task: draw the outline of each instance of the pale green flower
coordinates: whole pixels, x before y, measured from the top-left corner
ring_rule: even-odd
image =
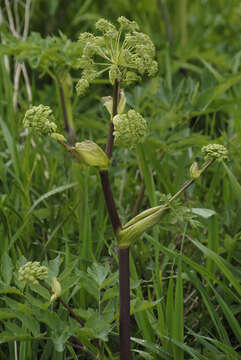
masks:
[[[134,21],[131,21],[126,18],[123,16],[122,16],[117,19],[117,20],[121,26],[125,29],[129,31],[134,31],[139,29],[139,28],[138,24]]]
[[[96,29],[102,32],[104,35],[105,36],[113,39],[117,37],[118,33],[118,32],[115,26],[105,19],[101,18],[96,23]]]
[[[80,79],[77,83],[76,86],[76,90],[78,95],[82,95],[87,91],[85,90],[89,87],[89,83],[88,80],[84,79]]]
[[[53,139],[61,143],[67,142],[66,141],[65,137],[61,134],[57,133],[52,133],[51,136]]]
[[[115,141],[116,145],[119,145],[125,147],[131,147],[138,143],[143,142],[148,132],[146,120],[137,112],[134,110],[130,110],[125,114],[119,114],[113,117],[114,130],[113,135],[114,133]]]
[[[42,266],[41,267],[40,262],[28,262],[20,268],[18,272],[19,274],[19,280],[22,281],[27,282],[31,282],[34,284],[38,284],[38,280],[42,280],[48,277],[48,269],[46,266]]]
[[[204,159],[207,161],[209,161],[213,159],[219,161],[228,159],[228,152],[226,148],[222,145],[218,144],[209,144],[209,145],[202,147],[201,151],[204,155]]]
[[[44,135],[49,135],[52,133],[56,132],[57,126],[54,121],[55,121],[51,108],[48,106],[41,105],[37,106],[34,106],[27,110],[24,117],[23,122],[24,127],[27,128],[32,129],[38,133]]]
[[[129,84],[140,80],[142,75],[153,76],[157,71],[157,63],[154,59],[155,55],[155,48],[149,36],[138,31],[139,27],[135,21],[131,21],[122,16],[118,18],[119,29],[105,19],[98,20],[96,24],[96,29],[101,32],[102,36],[95,36],[89,33],[84,33],[80,35],[79,40],[83,45],[83,51],[82,56],[79,60],[79,67],[83,69],[82,77],[76,88],[79,95],[83,95],[90,82],[104,73],[108,71],[110,83],[114,84],[115,80]]]

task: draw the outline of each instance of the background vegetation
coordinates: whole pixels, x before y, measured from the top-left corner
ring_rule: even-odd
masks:
[[[138,212],[163,201],[165,194],[173,194],[189,177],[189,168],[193,161],[200,159],[200,147],[216,141],[229,149],[229,161],[226,165],[218,163],[211,167],[185,195],[181,202],[150,232],[145,234],[131,249],[131,281],[132,347],[133,359],[240,359],[241,329],[240,325],[241,225],[241,167],[240,163],[241,139],[240,113],[241,109],[241,19],[240,0],[225,1],[189,0],[171,1],[146,0],[135,1],[125,0],[105,1],[89,0],[67,2],[65,0],[1,1],[0,90],[0,253],[0,359],[118,359],[118,281],[116,248],[101,189],[98,173],[95,169],[83,167],[71,160],[61,147],[47,139],[27,135],[22,126],[22,119],[30,104],[37,105],[41,103],[53,107],[60,128],[66,128],[60,91],[64,91],[66,104],[78,140],[91,139],[104,146],[108,125],[108,115],[101,102],[101,97],[111,95],[108,81],[93,83],[85,98],[78,98],[72,88],[81,75],[75,65],[83,50],[77,41],[80,32],[93,30],[97,19],[104,17],[114,22],[120,14],[138,22],[143,32],[149,34],[156,46],[159,71],[156,77],[126,90],[128,105],[136,109],[148,120],[150,134],[145,143],[134,150],[114,151],[111,178],[113,190],[123,223]],[[49,267],[51,276],[57,276],[62,286],[62,299],[79,315],[80,323],[70,316],[68,311],[59,300],[50,308],[48,290],[34,284],[25,292],[16,272],[27,261],[39,261]],[[27,26],[25,13],[29,14],[29,32]],[[9,16],[9,8],[12,12],[14,27]]]

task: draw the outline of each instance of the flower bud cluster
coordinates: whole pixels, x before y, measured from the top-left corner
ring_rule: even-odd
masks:
[[[127,147],[131,147],[138,143],[143,142],[148,132],[146,120],[137,112],[134,110],[130,110],[125,114],[119,114],[113,117],[114,130],[113,135],[114,133],[115,141],[116,145]]]
[[[96,29],[101,32],[101,36],[96,36],[87,32],[80,34],[79,39],[83,46],[83,52],[78,64],[79,68],[83,69],[81,78],[76,87],[78,95],[83,95],[88,87],[90,82],[100,76],[103,72],[108,71],[109,75],[109,79],[112,84],[117,80],[128,83],[128,84],[140,80],[142,75],[146,74],[150,76],[154,75],[157,70],[157,63],[154,59],[155,55],[155,48],[149,36],[138,31],[139,27],[135,21],[131,21],[122,16],[117,19],[119,25],[119,29],[105,19],[98,20],[96,24]]]
[[[219,161],[228,159],[228,152],[226,148],[222,145],[218,144],[209,144],[209,145],[202,147],[201,151],[204,155],[204,159],[207,161],[213,160],[217,160]]]
[[[57,126],[54,121],[55,121],[51,108],[48,106],[41,105],[37,106],[34,106],[29,109],[25,114],[25,116],[23,122],[25,128],[30,128],[34,129],[37,133],[44,135],[50,135],[50,134],[55,132],[57,128]]]
[[[20,268],[18,274],[19,272],[19,279],[20,281],[31,282],[34,284],[38,284],[38,280],[42,280],[48,277],[48,268],[45,266],[41,266],[39,262],[28,262]]]
[[[49,135],[54,139],[62,143],[66,141],[65,137],[62,135],[58,133],[56,133],[57,127],[55,123],[55,119],[53,113],[52,115],[52,110],[49,106],[45,106],[41,104],[41,105],[31,107],[30,109],[26,111],[25,116],[23,120],[23,124],[25,128],[27,128],[31,129],[37,133],[41,135]]]

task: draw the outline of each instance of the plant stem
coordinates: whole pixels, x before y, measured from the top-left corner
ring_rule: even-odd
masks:
[[[120,337],[120,360],[131,360],[130,341],[130,281],[129,258],[129,247],[124,249],[118,249],[119,263],[119,315]]]
[[[60,102],[63,116],[64,123],[64,127],[65,131],[69,134],[71,144],[74,144],[77,140],[77,138],[74,130],[71,124],[71,120],[69,117],[68,111],[67,108],[65,95],[63,87],[59,78],[57,78],[56,83],[57,81],[57,86],[59,93]]]
[[[82,325],[83,325],[83,321],[82,320],[72,309],[68,304],[63,301],[61,297],[58,297],[59,302],[65,307],[73,318]],[[42,286],[49,291],[50,295],[51,294],[51,290],[49,286],[46,285],[43,281],[39,281],[40,285]]]
[[[120,360],[131,360],[130,339],[130,284],[129,261],[129,248],[127,248],[118,250],[119,262],[119,316],[120,338]],[[121,224],[117,209],[116,208],[112,192],[109,179],[108,171],[100,171],[101,182],[109,215],[115,235],[121,227]],[[115,80],[113,94],[113,98],[112,119],[117,113],[120,91],[120,84],[118,80]],[[105,151],[109,159],[111,158],[114,141],[114,134],[113,136],[114,126],[112,121],[110,122],[109,132]]]
[[[121,224],[117,209],[116,208],[111,188],[110,183],[108,172],[109,171],[100,171],[100,175],[102,187],[108,212],[113,229],[115,234],[116,234],[118,230],[121,226]]]
[[[115,235],[120,227],[121,229],[121,224],[118,212],[116,208],[110,183],[108,171],[103,171],[103,169],[100,173],[102,187],[109,215]],[[118,106],[120,90],[120,82],[117,80],[115,80],[113,94],[113,98],[112,119],[117,114],[117,110]],[[105,151],[109,159],[111,159],[114,140],[113,132],[114,128],[112,120],[109,127],[109,132]]]
[[[194,183],[196,179],[193,179],[189,181],[185,184],[183,186],[175,195],[173,195],[169,201],[169,203],[173,202],[176,199],[189,187],[190,187],[191,184],[192,186],[193,181]],[[216,160],[214,159],[211,160],[204,164],[201,170],[201,174],[202,173]]]
[[[171,24],[170,21],[168,12],[167,7],[164,3],[163,0],[159,0],[160,5],[162,13],[162,15],[166,30],[169,43],[171,44],[169,45],[173,45],[174,39],[174,37]]]

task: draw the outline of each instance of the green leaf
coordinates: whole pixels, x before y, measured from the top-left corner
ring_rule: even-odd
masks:
[[[211,250],[206,247],[196,240],[190,239],[194,245],[198,248],[208,257],[215,262],[215,263],[220,269],[228,280],[229,280],[231,285],[236,289],[239,295],[241,295],[241,287],[238,280],[235,277],[228,267],[228,265],[224,259]]]
[[[101,288],[109,272],[109,268],[107,265],[103,265],[95,263],[92,266],[87,269],[88,274],[91,276],[94,281],[96,281],[100,288]]]
[[[241,329],[240,325],[238,321],[233,314],[230,308],[230,307],[219,294],[214,288],[210,283],[210,285],[223,311],[223,313],[225,317],[237,339],[240,344],[241,342]]]
[[[195,214],[200,216],[206,219],[216,214],[217,213],[213,210],[204,208],[192,208],[191,211]]]
[[[160,346],[151,342],[142,339],[134,338],[136,337],[131,337],[131,341],[133,341],[140,345],[141,345],[146,348],[147,348],[150,353],[157,354],[160,358],[161,359],[168,360],[172,360],[173,358],[173,356]]]
[[[155,301],[151,301],[143,300],[136,299],[131,301],[131,315],[135,314],[135,313],[150,309],[154,307],[163,300],[162,299],[162,298],[159,299]]]
[[[7,253],[5,251],[1,258],[1,272],[2,278],[6,285],[7,286],[9,286],[11,282],[12,276],[13,265],[11,259]]]
[[[241,186],[232,172],[229,168],[224,162],[223,164],[224,168],[226,171],[229,177],[232,187],[232,188],[234,191],[234,192],[239,200],[240,203],[241,201]]]

